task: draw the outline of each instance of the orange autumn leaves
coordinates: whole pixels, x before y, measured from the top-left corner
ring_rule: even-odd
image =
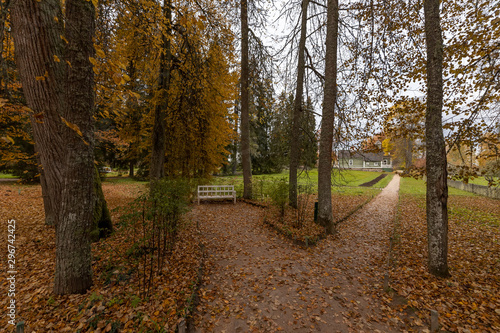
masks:
[[[417,310],[416,315],[425,323],[428,319],[431,308],[439,312],[441,325],[448,331],[457,332],[466,329],[470,331],[495,332],[500,329],[500,282],[498,275],[500,249],[499,240],[500,207],[497,200],[476,196],[451,196],[449,202],[449,258],[451,279],[439,279],[430,275],[426,268],[427,251],[425,209],[425,197],[402,195],[400,200],[397,232],[394,258],[396,263],[390,272],[391,286],[399,294],[409,300],[406,306]]]

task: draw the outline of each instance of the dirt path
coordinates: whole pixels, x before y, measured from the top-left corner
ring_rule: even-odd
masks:
[[[323,240],[318,246],[306,249],[298,247],[261,224],[263,210],[243,203],[231,204],[205,204],[197,207],[192,213],[206,236],[209,256],[203,285],[200,291],[200,302],[195,312],[195,332],[316,332],[395,332],[400,330],[383,315],[377,295],[383,293],[383,277],[389,244],[389,232],[398,196],[399,180],[397,174],[386,188],[373,200],[362,209],[340,225],[338,235]]]

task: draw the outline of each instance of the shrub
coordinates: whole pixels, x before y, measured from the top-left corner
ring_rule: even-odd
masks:
[[[295,224],[295,228],[301,228],[306,221],[309,204],[311,199],[314,192],[314,188],[312,184],[305,185],[298,185],[297,210],[297,218]]]
[[[280,179],[276,180],[271,184],[270,194],[273,204],[279,208],[281,213],[281,217],[283,217],[285,212],[285,208],[288,202],[289,186],[288,181],[285,177]]]
[[[154,275],[161,274],[166,257],[171,252],[181,225],[181,218],[188,210],[191,193],[190,183],[182,179],[163,179],[150,184],[150,191],[136,199],[130,207],[130,212],[122,217],[122,223],[126,226],[131,226],[135,228],[134,233],[138,238],[127,252],[130,260],[137,260],[140,288],[141,292],[144,297],[148,296],[152,286]]]

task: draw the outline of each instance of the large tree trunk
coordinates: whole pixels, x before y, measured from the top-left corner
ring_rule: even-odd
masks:
[[[91,235],[91,241],[97,241],[101,238],[107,237],[112,233],[113,229],[112,223],[111,216],[106,203],[103,192],[102,187],[101,180],[97,166],[94,166],[94,197],[95,203],[94,208],[93,225]]]
[[[55,226],[56,223],[58,210],[54,207],[55,203],[52,202],[49,194],[50,190],[47,181],[45,177],[43,168],[40,161],[39,162],[40,184],[41,184],[42,194],[44,207],[45,219],[45,224],[51,226]]]
[[[307,16],[309,0],[302,0],[302,6],[301,31],[299,43],[298,54],[297,80],[292,127],[290,146],[289,186],[289,196],[290,206],[297,208],[297,174],[300,157],[300,123],[302,111],[303,92],[305,69],[305,46],[307,31]]]
[[[70,123],[79,127],[81,135],[67,125],[64,132],[66,145],[65,167],[63,177],[63,188],[59,222],[56,225],[56,267],[55,294],[84,293],[92,284],[91,251],[90,234],[94,224],[94,211],[95,203],[94,184],[95,180],[94,149],[94,76],[93,67],[89,59],[94,56],[93,40],[95,29],[95,9],[92,2],[84,0],[66,0],[66,38],[68,42],[67,46],[66,59],[71,65],[67,67],[66,86],[66,106],[64,110],[64,118]]]
[[[249,60],[248,55],[249,51],[248,46],[249,39],[248,35],[249,31],[248,24],[248,11],[247,0],[241,0],[241,32],[242,36],[241,43],[241,120],[240,124],[241,128],[241,149],[244,187],[244,191],[243,195],[245,199],[252,199],[252,178],[251,169],[250,142],[249,106]]]
[[[155,108],[155,114],[153,130],[152,145],[152,151],[150,169],[150,180],[157,180],[164,177],[165,173],[164,166],[165,161],[166,127],[165,120],[169,97],[168,92],[170,87],[171,67],[171,58],[172,60],[170,34],[171,36],[170,28],[172,17],[171,4],[171,0],[163,0],[163,11],[166,23],[167,32],[166,30],[163,34],[162,39],[164,49],[161,55],[160,63],[159,84],[159,94],[158,103]]]
[[[238,162],[238,140],[235,138],[233,141],[232,161],[231,170],[232,174],[235,175],[237,170]],[[238,110],[239,109],[235,108],[236,117],[235,118],[235,129],[239,128],[238,127]]]
[[[405,169],[408,170],[410,169],[412,165],[413,153],[413,140],[409,138],[405,138]]]
[[[328,0],[327,19],[326,54],[325,65],[325,80],[323,110],[320,138],[320,147],[318,169],[318,223],[326,228],[327,233],[334,233],[334,225],[332,209],[332,203],[331,188],[332,152],[334,128],[335,108],[337,97],[337,54],[338,20],[339,16],[338,5],[338,0]]]
[[[129,177],[132,178],[134,177],[134,166],[135,162],[131,161],[129,163]]]
[[[10,91],[8,87],[9,79],[7,68],[7,64],[3,56],[3,52],[0,52],[0,96],[6,97],[10,97]],[[6,0],[5,2],[0,2],[0,45],[3,46],[5,35],[7,14],[10,3],[10,0]]]
[[[13,28],[12,33],[14,38],[16,62],[27,104],[33,111],[31,115],[32,130],[37,152],[43,169],[43,177],[42,181],[44,200],[50,200],[45,206],[52,210],[47,214],[53,217],[50,222],[57,225],[62,189],[63,163],[65,155],[65,147],[63,138],[58,134],[63,132],[64,126],[60,118],[65,104],[64,85],[66,66],[64,62],[63,47],[60,36],[64,34],[63,19],[59,0],[50,0],[39,2],[24,0],[19,0],[12,3],[11,14]],[[56,63],[54,56],[63,61]],[[56,23],[54,17],[60,18]]]
[[[447,204],[448,193],[447,180],[447,168],[446,151],[442,127],[443,87],[442,69],[443,57],[443,43],[440,22],[440,0],[425,0],[424,5],[427,54],[427,100],[426,123],[426,150],[427,189],[426,200],[428,239],[428,268],[431,273],[440,277],[449,277],[447,258],[448,246],[448,227]]]
[[[42,165],[46,192],[44,196],[50,201],[51,211],[55,212],[56,238],[56,273],[54,290],[56,294],[84,293],[92,284],[90,235],[94,222],[94,209],[96,197],[94,186],[94,124],[93,120],[94,104],[94,82],[92,65],[88,59],[94,55],[93,41],[94,33],[94,8],[91,2],[83,0],[66,0],[66,14],[63,20],[60,0],[45,0],[40,2],[28,0],[18,0],[14,3],[11,11],[16,52],[16,59],[27,104],[34,112],[32,119],[33,134]],[[65,47],[62,36],[69,42]],[[105,200],[100,193],[99,200]]]

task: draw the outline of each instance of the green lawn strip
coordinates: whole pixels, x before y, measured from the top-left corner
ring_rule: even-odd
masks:
[[[366,182],[373,180],[381,174],[380,172],[359,171],[351,170],[341,170],[343,171],[334,170],[334,174],[332,178],[332,182],[335,188],[355,187]],[[266,196],[266,191],[271,185],[275,181],[282,178],[288,179],[289,174],[287,170],[277,174],[253,175],[252,180],[253,192],[257,198]],[[210,180],[210,184],[219,185],[234,185],[238,197],[241,197],[243,192],[243,179],[242,175],[229,176],[217,176]],[[312,186],[312,192],[317,192],[318,177],[318,173],[317,169],[306,170],[299,171],[298,178],[298,186]],[[377,183],[375,187],[385,187],[392,177],[390,173],[389,175]],[[389,179],[383,182],[385,178]]]
[[[472,198],[468,198],[457,196],[451,196],[448,202],[449,214],[450,220],[454,220],[461,224],[467,224],[489,227],[493,227],[497,228],[500,227],[500,206],[498,200],[479,196]]]
[[[404,194],[421,195],[426,195],[426,185],[425,181],[421,179],[417,179],[406,177],[402,177],[400,185],[400,193]],[[460,196],[476,196],[475,194],[470,192],[464,191],[450,187],[448,187],[448,192],[449,196],[455,195]]]
[[[478,178],[469,179],[469,183],[472,184],[486,186],[488,186],[488,181],[483,177],[476,177]],[[494,178],[497,180],[498,182],[498,178]]]
[[[122,184],[137,183],[144,184],[148,183],[148,181],[138,180],[134,178],[128,177],[123,177],[111,178],[106,177],[102,178],[103,183]]]
[[[374,185],[371,187],[378,188],[385,188],[393,178],[394,177],[394,173],[388,173],[386,177],[382,179]]]
[[[19,178],[11,174],[5,173],[0,173],[0,179],[14,179]]]
[[[454,219],[463,223],[476,223],[485,225],[493,227],[500,227],[500,216],[496,215],[486,212],[470,209],[471,208],[461,206],[449,205],[448,212],[449,210],[449,218]]]
[[[358,186],[374,179],[383,174],[379,172],[366,171],[350,170],[334,170],[334,176],[332,182],[337,185],[354,186]]]
[[[500,226],[500,213],[487,211],[478,204],[474,207],[470,207],[473,201],[477,201],[485,203],[490,202],[491,207],[498,203],[496,200],[482,197],[469,192],[463,191],[449,187],[449,194],[448,207],[450,220],[460,221],[460,223],[468,223],[472,222],[486,225],[496,227]],[[417,196],[425,196],[425,182],[422,180],[416,180],[412,178],[401,178],[400,194],[409,194]],[[421,208],[425,209],[425,201],[420,201],[419,205],[423,205]],[[466,199],[463,197],[471,197],[470,199]]]

